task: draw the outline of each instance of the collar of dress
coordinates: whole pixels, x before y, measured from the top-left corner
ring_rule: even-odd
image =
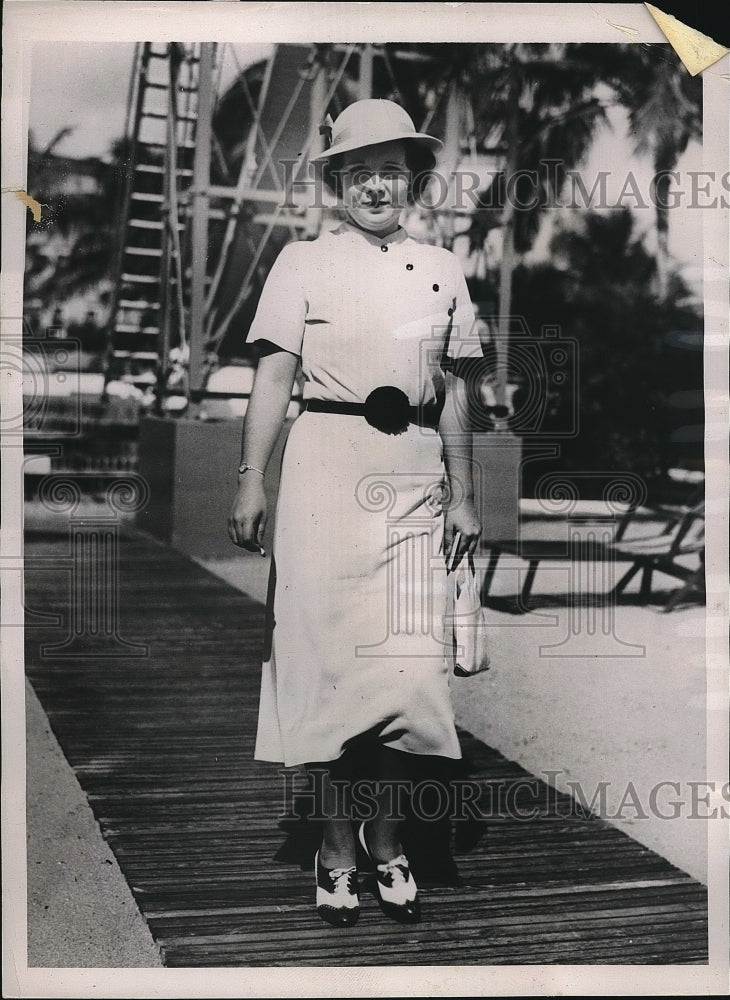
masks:
[[[345,234],[350,234],[361,238],[366,242],[374,246],[379,247],[383,245],[396,244],[402,243],[409,239],[408,233],[401,227],[386,236],[381,237],[360,228],[348,221],[344,221],[333,231],[332,235]]]

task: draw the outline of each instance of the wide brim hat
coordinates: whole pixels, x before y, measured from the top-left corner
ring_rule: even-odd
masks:
[[[435,137],[417,131],[411,118],[401,106],[392,101],[380,99],[366,99],[353,103],[343,110],[332,125],[331,132],[331,142],[328,149],[310,158],[312,162],[323,161],[339,154],[388,141],[399,140],[414,142],[434,153],[442,147],[443,143]]]

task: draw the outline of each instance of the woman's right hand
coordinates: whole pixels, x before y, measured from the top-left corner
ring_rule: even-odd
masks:
[[[265,469],[281,430],[289,404],[299,359],[297,355],[277,348],[260,358],[251,395],[245,415],[241,454],[246,456],[254,465],[239,475],[238,487],[228,520],[229,537],[233,543],[250,551],[260,551],[263,556],[263,541],[267,518],[267,506],[263,478],[258,469]]]
[[[253,472],[247,472],[241,477],[228,520],[228,532],[233,543],[250,551],[259,552],[263,555],[263,541],[267,518],[267,503],[264,488],[263,478]]]

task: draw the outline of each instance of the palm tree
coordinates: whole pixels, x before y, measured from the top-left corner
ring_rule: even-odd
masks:
[[[480,250],[490,230],[499,227],[503,233],[499,280],[499,345],[502,376],[512,307],[512,283],[515,266],[534,243],[546,209],[559,194],[567,172],[578,166],[589,150],[599,127],[607,122],[610,105],[621,104],[627,108],[637,154],[651,156],[656,175],[656,222],[658,245],[656,284],[662,298],[668,293],[669,176],[691,140],[701,135],[701,80],[690,77],[667,46],[560,44],[478,45],[438,46],[443,63],[440,72],[472,98],[476,148],[500,154],[502,166],[488,190],[482,192],[469,229],[471,251]]]
[[[651,288],[656,274],[656,259],[645,246],[630,208],[607,212],[583,211],[577,219],[559,219],[551,238],[549,255],[543,262],[519,266],[515,273],[515,300],[527,323],[538,327],[547,314],[578,346],[580,357],[575,395],[564,391],[553,382],[550,356],[545,356],[547,397],[543,432],[546,439],[570,424],[573,405],[578,411],[577,433],[560,440],[559,466],[564,472],[613,469],[630,470],[642,476],[661,475],[674,466],[701,470],[703,458],[702,434],[694,434],[702,422],[702,351],[694,346],[702,321],[679,275],[670,280],[667,296],[659,301]],[[545,464],[526,463],[526,489],[540,476]],[[682,408],[675,404],[682,397]]]
[[[502,166],[488,190],[482,192],[469,229],[471,250],[480,249],[489,231],[499,225],[503,234],[499,282],[498,364],[498,402],[504,402],[506,352],[512,307],[512,284],[514,270],[520,257],[530,249],[540,228],[543,211],[558,196],[568,170],[573,169],[587,153],[598,127],[606,121],[607,104],[596,95],[599,81],[592,52],[580,44],[493,44],[469,46],[469,53],[458,53],[459,62],[451,69],[460,87],[472,95],[477,147],[500,155]]]
[[[612,81],[619,100],[628,110],[630,131],[634,137],[634,149],[637,154],[650,156],[655,173],[656,194],[655,199],[657,241],[657,289],[661,298],[667,294],[669,266],[668,236],[669,222],[668,196],[671,183],[670,172],[675,169],[680,158],[692,140],[700,140],[702,136],[702,82],[700,76],[692,77],[668,45],[651,46],[621,46],[625,51],[620,55],[626,68]]]

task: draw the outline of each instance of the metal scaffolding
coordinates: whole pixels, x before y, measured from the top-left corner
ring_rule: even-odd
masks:
[[[342,89],[346,84],[348,101],[372,95],[375,61],[387,74],[394,92],[399,94],[393,59],[429,61],[415,50],[396,53],[371,45],[276,45],[267,62],[257,99],[253,97],[246,70],[237,64],[237,81],[242,97],[241,117],[248,130],[235,184],[214,183],[210,175],[215,156],[222,157],[214,127],[220,72],[225,47],[211,43],[154,45],[138,45],[131,85],[127,140],[129,159],[106,381],[121,377],[142,386],[154,386],[160,413],[170,395],[185,396],[191,413],[207,395],[208,378],[218,363],[224,341],[249,319],[273,252],[290,239],[314,238],[321,229],[324,207],[304,196],[309,156],[321,149],[320,125],[329,110],[342,104]],[[437,114],[446,140],[442,160],[448,174],[457,169],[464,149],[469,149],[468,100],[448,78],[437,89],[422,128],[427,130]],[[439,242],[451,247],[455,236],[455,212],[447,206],[434,214]],[[185,378],[170,378],[171,360],[178,374],[185,368]]]

